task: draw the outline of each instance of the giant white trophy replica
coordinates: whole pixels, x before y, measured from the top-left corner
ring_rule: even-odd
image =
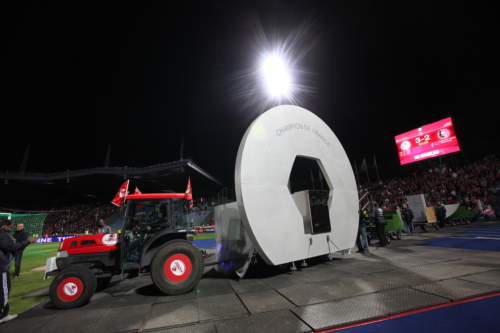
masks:
[[[236,194],[237,202],[215,207],[215,216],[217,232],[217,261],[225,261],[225,265],[218,267],[233,267],[241,278],[245,273],[251,258],[255,251],[270,265],[278,265],[349,249],[353,247],[358,227],[358,197],[354,175],[348,158],[341,144],[330,128],[316,115],[298,106],[285,105],[276,107],[264,113],[253,122],[246,132],[240,144],[236,162],[235,175]],[[328,200],[327,227],[318,232],[305,227],[307,211],[302,203],[304,195],[297,193],[292,196],[287,186],[292,168],[296,157],[304,157],[316,160],[330,189],[327,195]]]

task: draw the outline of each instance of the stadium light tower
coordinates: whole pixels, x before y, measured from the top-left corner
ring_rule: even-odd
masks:
[[[268,92],[272,98],[280,99],[284,97],[289,97],[291,93],[292,89],[292,84],[290,74],[288,70],[287,65],[283,59],[277,55],[270,55],[264,58],[262,68],[263,75]]]

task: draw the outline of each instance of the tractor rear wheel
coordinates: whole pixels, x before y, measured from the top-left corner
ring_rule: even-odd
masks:
[[[67,309],[79,307],[88,302],[95,292],[97,284],[97,279],[90,269],[84,266],[78,265],[69,266],[56,276],[50,287],[49,294],[51,300],[56,307],[62,309]]]
[[[170,295],[182,294],[191,290],[195,287],[201,278],[204,271],[204,260],[198,248],[190,242],[186,240],[173,240],[168,242],[162,247],[158,251],[153,258],[151,266],[151,276],[154,284],[163,292]]]

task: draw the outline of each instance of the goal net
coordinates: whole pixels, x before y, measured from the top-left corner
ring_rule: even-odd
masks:
[[[0,213],[0,220],[9,219],[13,221],[12,235],[16,231],[17,225],[21,223],[24,224],[24,230],[28,233],[29,237],[42,237],[42,231],[43,225],[45,220],[49,213],[27,214],[18,214],[4,213]]]

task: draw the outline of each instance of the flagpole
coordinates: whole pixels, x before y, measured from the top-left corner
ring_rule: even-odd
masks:
[[[357,164],[356,164],[355,160],[353,160],[355,167],[356,175],[358,186],[360,185],[359,181],[359,177],[357,168]]]
[[[319,177],[321,185],[321,189],[323,192],[323,181],[322,183],[323,179],[321,171],[321,169],[319,169]]]
[[[313,187],[313,190],[315,190],[314,183],[314,179],[312,171],[312,168],[311,171],[311,179]]]
[[[366,159],[365,161],[365,170],[367,175],[368,183],[370,183],[368,171],[367,168],[368,170],[366,163]]]
[[[378,166],[376,162],[375,153],[374,155],[374,164],[376,168],[378,182],[380,182],[379,174],[378,170]]]

